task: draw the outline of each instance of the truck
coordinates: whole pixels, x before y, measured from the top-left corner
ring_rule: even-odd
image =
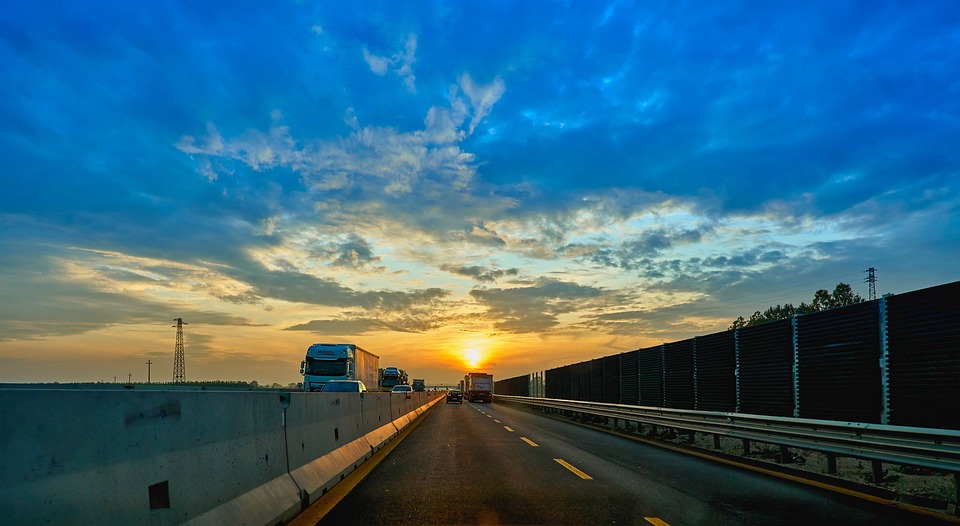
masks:
[[[426,390],[425,379],[413,379],[412,383],[412,387],[413,391],[419,392],[423,392]]]
[[[379,357],[353,344],[341,343],[336,344],[324,343],[316,343],[308,347],[305,358],[301,363],[301,368],[300,372],[303,376],[303,391],[320,391],[329,380],[360,380],[370,389],[377,385],[379,366]]]
[[[488,403],[492,402],[493,380],[493,375],[485,373],[468,373],[464,378],[462,391],[465,399],[472,402],[484,402]]]
[[[383,370],[377,383],[380,392],[390,392],[395,385],[407,384],[408,376],[404,370],[393,367],[388,367]]]

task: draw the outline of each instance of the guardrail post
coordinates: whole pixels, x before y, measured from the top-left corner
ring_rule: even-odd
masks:
[[[750,447],[751,447],[749,439],[744,439],[742,440],[743,448],[743,452],[744,456],[749,456],[750,454]]]
[[[787,464],[791,463],[791,459],[788,447],[784,445],[780,445],[779,460],[781,464]]]
[[[833,453],[826,453],[827,467],[827,474],[837,474],[837,455]]]
[[[714,449],[720,450],[721,446],[721,441],[720,436],[719,434],[715,434],[713,435]]]
[[[873,482],[876,483],[882,482],[883,478],[883,466],[882,462],[877,460],[872,460],[872,472]]]
[[[960,472],[954,472],[952,477],[953,481],[954,491],[954,500],[953,507],[951,510],[948,506],[948,513],[952,514],[956,516],[960,516]]]

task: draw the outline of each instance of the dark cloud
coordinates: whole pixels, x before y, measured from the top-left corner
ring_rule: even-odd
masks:
[[[603,294],[602,289],[546,278],[540,278],[526,286],[504,289],[477,289],[470,291],[470,296],[487,308],[496,328],[503,331],[518,333],[544,331],[555,327],[559,322],[558,318],[561,314],[573,312],[584,307],[584,303],[597,298]]]
[[[507,277],[512,277],[520,275],[518,269],[513,268],[507,269],[492,269],[482,266],[470,266],[443,264],[439,268],[444,271],[463,276],[468,277],[481,282],[495,282]]]
[[[598,246],[587,246],[580,244],[573,244],[562,247],[561,252],[571,253],[578,259],[584,259],[604,267],[620,268],[626,270],[637,270],[643,268],[648,272],[651,260],[667,250],[680,246],[695,244],[701,241],[706,233],[710,233],[711,227],[706,227],[684,230],[678,229],[658,228],[645,231],[638,235],[618,240],[616,244],[610,248]]]

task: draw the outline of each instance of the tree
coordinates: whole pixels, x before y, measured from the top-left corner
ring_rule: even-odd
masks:
[[[811,303],[802,303],[798,308],[789,303],[769,308],[763,312],[757,311],[746,320],[741,316],[734,320],[730,326],[730,330],[788,318],[798,314],[805,314],[827,310],[843,306],[860,303],[864,301],[860,295],[854,293],[850,285],[840,282],[832,292],[822,289],[816,291]]]

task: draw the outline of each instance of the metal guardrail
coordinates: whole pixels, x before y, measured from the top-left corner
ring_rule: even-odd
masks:
[[[924,467],[956,473],[960,473],[960,431],[896,426],[878,424],[778,417],[735,413],[700,411],[515,396],[495,395],[495,400],[665,427],[822,452],[890,463]]]

